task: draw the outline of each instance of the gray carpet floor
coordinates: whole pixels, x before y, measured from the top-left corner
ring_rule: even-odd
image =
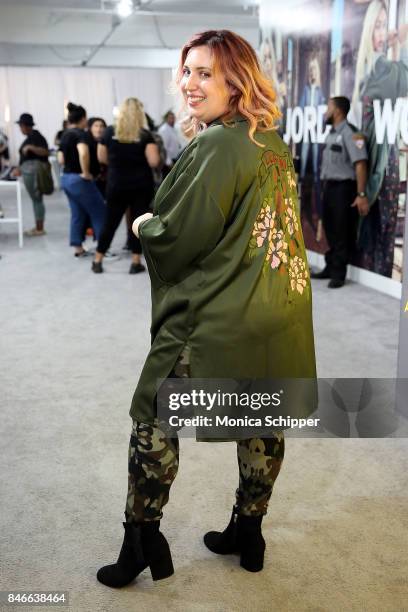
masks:
[[[406,439],[287,439],[285,460],[264,523],[267,551],[264,572],[251,575],[240,568],[236,557],[215,557],[202,544],[202,534],[209,529],[225,527],[229,517],[238,478],[234,443],[208,444],[182,439],[179,471],[162,524],[172,550],[177,573],[168,579],[154,584],[146,571],[133,584],[117,592],[98,584],[94,574],[101,565],[116,560],[123,537],[122,519],[127,487],[127,450],[131,424],[128,414],[131,397],[149,344],[149,280],[147,274],[129,276],[129,255],[106,263],[106,274],[92,275],[90,258],[75,259],[68,245],[69,211],[64,196],[59,193],[47,198],[47,236],[27,239],[23,250],[17,247],[16,226],[0,226],[0,259],[1,497],[1,590],[68,590],[72,612],[145,611],[216,612],[250,610],[257,612],[408,611],[407,446]],[[337,291],[328,291],[324,282],[316,282],[314,289],[314,316],[319,376],[396,376],[399,301],[352,283]],[[12,215],[12,196],[1,190],[0,197],[6,215]],[[25,228],[32,226],[32,208],[26,196],[24,204]],[[112,248],[119,254],[125,238],[122,225]]]

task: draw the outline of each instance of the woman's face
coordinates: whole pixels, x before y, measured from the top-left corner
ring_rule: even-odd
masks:
[[[98,120],[94,122],[93,123],[90,129],[92,135],[95,140],[99,140],[102,136],[105,129],[105,126],[103,122],[99,120]]]
[[[213,62],[210,49],[206,46],[199,46],[190,50],[186,58],[183,70],[183,75],[180,84],[180,88],[184,98],[190,116],[199,120],[207,124],[229,112],[229,102],[231,93],[223,75],[215,75],[213,69]]]
[[[376,20],[373,32],[372,40],[373,44],[373,48],[375,52],[383,53],[386,51],[387,33],[387,14],[384,8],[382,8],[379,13]]]

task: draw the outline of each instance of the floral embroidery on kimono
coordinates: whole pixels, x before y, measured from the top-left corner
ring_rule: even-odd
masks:
[[[296,292],[309,298],[310,294],[310,284],[308,270],[304,253],[300,222],[298,215],[298,201],[293,166],[288,155],[279,155],[268,150],[263,154],[258,174],[260,187],[264,192],[270,184],[270,191],[263,201],[255,222],[249,244],[249,257],[264,255],[264,273],[279,273],[288,277],[288,291]]]

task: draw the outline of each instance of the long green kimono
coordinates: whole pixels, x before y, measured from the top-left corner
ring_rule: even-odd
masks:
[[[263,149],[249,140],[247,120],[237,116],[233,127],[225,127],[217,120],[189,144],[157,192],[154,204],[154,217],[140,225],[140,237],[151,280],[152,306],[151,347],[134,394],[130,412],[132,418],[151,424],[156,415],[155,398],[158,380],[168,377],[186,343],[190,350],[190,371],[193,378],[233,378],[240,379],[293,378],[312,378],[316,377],[310,280],[301,228],[293,164],[289,150],[275,131],[255,134],[256,140],[267,145]]]

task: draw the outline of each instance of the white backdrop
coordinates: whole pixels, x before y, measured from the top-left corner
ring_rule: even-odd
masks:
[[[68,101],[83,105],[86,109],[89,116],[102,116],[108,124],[112,122],[113,107],[120,104],[123,99],[130,96],[139,98],[143,103],[147,112],[158,122],[165,111],[175,106],[175,101],[169,91],[169,86],[171,79],[171,69],[130,69],[66,68],[0,67],[0,125],[9,136],[12,159],[17,162],[17,152],[23,138],[18,127],[14,123],[22,112],[30,112],[34,117],[36,127],[46,138],[50,147],[53,145],[56,132],[60,129],[64,115],[64,109]]]

